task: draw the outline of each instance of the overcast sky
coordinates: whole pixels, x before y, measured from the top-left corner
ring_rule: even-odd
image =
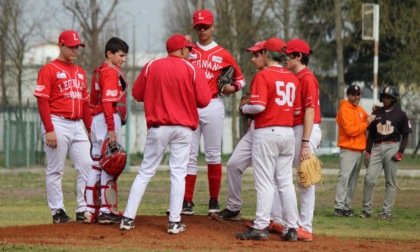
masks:
[[[131,53],[134,48],[136,53],[145,52],[158,52],[165,51],[165,46],[166,40],[165,35],[165,17],[163,13],[164,6],[170,2],[167,0],[120,0],[115,11],[117,16],[118,36],[124,40],[129,44]],[[43,36],[37,36],[34,40],[35,43],[43,43],[46,39],[55,42],[60,32],[64,29],[74,29],[78,31],[79,28],[72,24],[72,18],[68,11],[65,11],[61,0],[23,0],[25,10],[27,17],[34,17],[41,16],[45,17],[43,28]],[[98,0],[98,3],[102,4],[102,11],[106,12],[112,2],[111,0]],[[135,49],[133,45],[133,27],[135,32]],[[66,15],[60,15],[61,12]],[[74,1],[72,0],[64,0],[67,1]]]
[[[164,38],[165,34],[163,7],[169,1],[165,0],[121,0],[118,7],[121,12],[127,12],[126,21],[129,27],[125,26],[124,29],[129,34],[127,43],[132,44],[133,40],[132,36],[133,26],[134,23],[136,46],[136,51],[165,51],[166,38]]]

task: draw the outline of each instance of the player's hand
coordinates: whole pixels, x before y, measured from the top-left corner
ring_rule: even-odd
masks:
[[[236,91],[236,90],[235,86],[231,85],[228,85],[224,86],[222,93],[224,94],[228,94],[235,93]]]
[[[377,110],[382,106],[377,105],[373,105],[372,108],[372,112]]]
[[[185,39],[186,38],[189,43],[192,43],[192,36],[190,35],[184,35]]]
[[[403,156],[404,155],[400,152],[399,152],[391,158],[393,159],[391,160],[397,161],[401,161]]]
[[[370,124],[375,120],[376,116],[377,115],[369,115],[367,119],[368,124]]]
[[[364,163],[366,168],[370,167],[369,166],[371,153],[370,152],[366,152],[364,159]]]
[[[310,159],[312,153],[310,149],[310,146],[308,145],[302,145],[301,149],[300,160],[301,161],[303,161],[307,159]]]
[[[55,149],[57,146],[57,137],[55,133],[55,131],[50,132],[46,133],[46,142],[45,144],[49,147]]]
[[[115,131],[108,131],[109,143],[115,143],[117,141],[116,136],[116,135]]]

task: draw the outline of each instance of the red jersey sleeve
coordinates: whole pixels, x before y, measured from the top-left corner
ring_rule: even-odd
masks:
[[[140,102],[144,101],[144,96],[146,80],[147,80],[148,69],[150,65],[151,62],[148,62],[143,68],[141,72],[135,81],[133,85],[132,91],[132,95],[135,100]]]

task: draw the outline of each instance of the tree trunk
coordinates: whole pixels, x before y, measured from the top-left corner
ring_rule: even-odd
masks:
[[[341,0],[334,0],[335,14],[335,25],[336,41],[337,63],[337,69],[338,91],[338,98],[343,97],[344,100],[345,96],[343,92],[345,88],[344,77],[343,56],[342,30],[342,21],[341,4]],[[337,99],[337,105],[336,103],[337,108],[338,108],[340,100],[341,99]]]

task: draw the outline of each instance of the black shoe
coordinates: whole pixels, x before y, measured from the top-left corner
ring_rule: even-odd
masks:
[[[370,218],[371,216],[371,214],[366,212],[364,209],[360,214],[359,217],[362,218]]]
[[[269,233],[267,229],[262,230],[258,230],[251,227],[247,231],[243,233],[239,233],[235,235],[236,238],[242,240],[268,240],[269,238]]]
[[[134,220],[130,218],[126,217],[123,217],[121,221],[120,228],[120,230],[129,230],[134,228],[135,227],[134,222]]]
[[[296,229],[292,228],[289,228],[288,232],[283,236],[283,240],[286,241],[293,241],[291,242],[297,241],[298,237],[297,239],[297,233]]]
[[[52,217],[53,217],[53,223],[56,224],[61,223],[65,223],[73,221],[66,213],[63,209],[59,209]]]
[[[354,215],[354,211],[350,209],[351,210],[345,210],[343,211],[343,215],[347,217],[353,217]]]
[[[213,219],[224,220],[241,220],[241,211],[232,211],[226,208],[225,209],[218,213],[215,213],[211,214],[211,216]]]
[[[335,209],[334,214],[334,216],[339,217],[343,217],[344,215],[344,211],[341,209]]]
[[[183,207],[181,213],[183,215],[194,215],[194,203],[192,202],[187,202],[184,198]],[[167,215],[171,214],[169,213],[171,212],[167,211]]]
[[[100,225],[101,224],[108,224],[121,223],[122,217],[122,216],[111,213],[99,212],[97,219]]]
[[[209,201],[209,207],[208,214],[210,215],[212,213],[216,213],[220,212],[219,203],[218,205],[218,200],[214,198],[211,198]]]
[[[83,211],[85,212],[77,212],[76,215],[76,222],[91,223],[97,222],[96,221],[96,217],[95,219],[94,214],[88,211]]]
[[[375,217],[376,219],[389,220],[393,218],[390,213],[383,212],[379,214]]]

